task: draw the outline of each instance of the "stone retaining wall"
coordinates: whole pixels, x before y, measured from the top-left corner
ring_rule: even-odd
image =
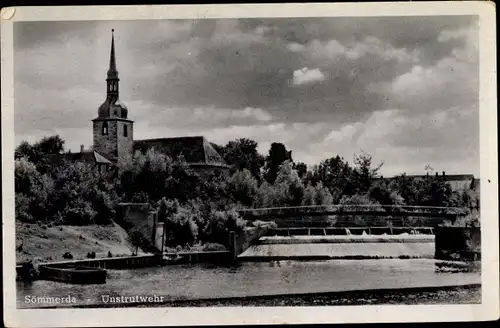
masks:
[[[39,267],[45,266],[58,267],[62,268],[70,266],[80,266],[97,268],[106,269],[128,269],[146,267],[157,266],[163,264],[163,259],[161,255],[146,255],[144,256],[134,256],[110,258],[81,260],[67,261],[44,263],[39,264]]]
[[[476,261],[481,259],[481,233],[479,227],[446,227],[442,226],[437,228],[434,230],[435,238],[435,259],[451,261]]]

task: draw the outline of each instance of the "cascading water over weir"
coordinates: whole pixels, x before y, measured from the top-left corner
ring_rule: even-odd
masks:
[[[433,259],[435,254],[435,243],[434,228],[445,221],[454,221],[459,215],[465,215],[466,210],[458,208],[402,206],[368,206],[356,205],[340,206],[308,206],[243,210],[239,212],[247,220],[269,221],[275,223],[274,227],[269,229],[265,235],[257,239],[237,257],[241,261],[304,260],[353,259]]]

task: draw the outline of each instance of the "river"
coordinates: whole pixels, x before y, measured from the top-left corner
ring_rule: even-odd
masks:
[[[177,265],[129,270],[109,270],[106,285],[75,285],[49,281],[17,282],[17,308],[31,308],[47,306],[52,304],[26,303],[26,297],[74,297],[77,304],[102,304],[105,295],[118,296],[161,296],[164,300],[195,299],[302,293],[326,292],[354,290],[471,284],[480,283],[480,273],[435,273],[434,260],[410,260],[393,259],[389,260],[348,260],[257,262],[244,262],[232,267],[218,267],[206,265]]]

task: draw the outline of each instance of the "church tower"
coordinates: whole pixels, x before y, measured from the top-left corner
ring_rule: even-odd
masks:
[[[107,72],[107,80],[106,99],[102,105],[98,108],[98,117],[93,120],[93,150],[104,156],[115,163],[122,159],[132,156],[133,148],[133,121],[128,119],[128,109],[123,103],[119,101],[119,83],[118,72],[116,68],[116,63],[114,41],[114,30],[112,30],[111,50],[110,57],[109,68]]]

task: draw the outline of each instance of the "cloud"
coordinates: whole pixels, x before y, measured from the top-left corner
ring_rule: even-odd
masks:
[[[313,83],[320,82],[325,80],[325,75],[318,69],[310,69],[306,67],[304,67],[304,68],[296,70],[293,73],[293,84],[295,85],[308,84]]]
[[[387,170],[419,171],[426,163],[449,171],[462,165],[464,171],[478,172],[479,115],[478,26],[476,16],[427,16],[417,17],[230,19],[56,22],[22,22],[14,25],[15,77],[15,132],[17,141],[57,132],[63,134],[68,144],[77,149],[81,143],[91,143],[91,122],[105,97],[105,78],[109,60],[110,30],[115,29],[117,62],[120,78],[120,98],[129,108],[129,116],[136,121],[134,135],[138,138],[202,134],[221,143],[240,137],[255,138],[264,154],[272,141],[284,142],[297,159],[311,164],[338,153],[351,159],[352,153],[362,148],[387,163]]]
[[[397,109],[374,112],[366,121],[333,130],[322,140],[312,144],[311,148],[324,156],[328,154],[332,156],[339,154],[348,160],[352,159],[354,153],[364,150],[372,155],[375,163],[384,162],[382,173],[387,176],[406,172],[410,174],[422,174],[426,164],[430,164],[438,170],[444,170],[451,173],[477,173],[479,162],[479,152],[478,141],[475,135],[478,131],[478,116],[473,112],[453,110],[435,112],[428,115],[424,113],[410,114],[406,111]],[[312,163],[317,163],[319,159],[309,154],[305,156]],[[414,140],[418,140],[417,146]]]

